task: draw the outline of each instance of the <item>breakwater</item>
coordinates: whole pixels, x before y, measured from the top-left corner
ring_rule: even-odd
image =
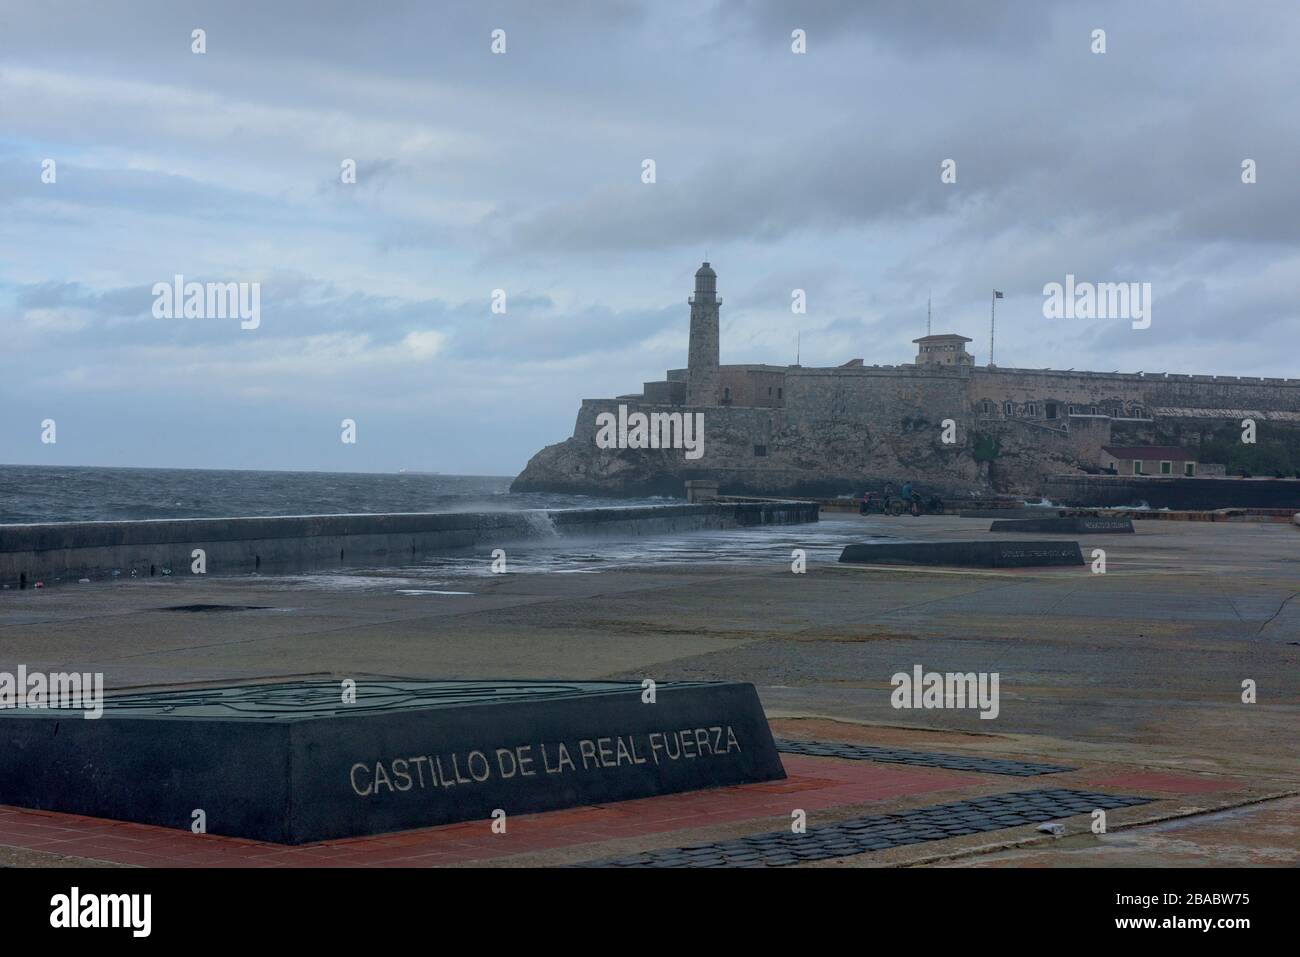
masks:
[[[1300,508],[1300,479],[1193,478],[1053,475],[1045,479],[1041,492],[1053,502],[1070,507],[1120,507],[1147,504],[1153,509],[1166,508],[1177,510],[1210,510],[1224,508]]]
[[[406,565],[440,553],[554,536],[570,538],[626,537],[766,525],[817,522],[818,510],[814,502],[724,503],[617,508],[472,512],[320,515],[274,517],[0,525],[0,586],[23,588],[83,578],[144,577],[192,574],[196,550],[201,551],[206,574],[290,573],[356,567]]]

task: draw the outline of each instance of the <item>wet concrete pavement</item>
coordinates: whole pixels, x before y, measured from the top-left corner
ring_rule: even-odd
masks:
[[[711,678],[754,682],[770,717],[832,717],[816,738],[884,743],[902,737],[914,745],[1074,763],[1097,775],[1107,768],[1232,777],[1239,801],[1300,790],[1300,528],[1282,524],[1138,522],[1136,534],[1081,536],[1085,557],[1105,549],[1106,574],[1080,568],[982,571],[841,566],[830,560],[839,538],[906,535],[920,540],[988,536],[988,520],[941,517],[887,519],[846,516],[757,538],[752,559],[721,564],[696,559],[644,567],[589,565],[585,573],[470,575],[445,568],[318,577],[185,578],[88,584],[0,594],[0,668],[103,671],[109,688],[320,673],[434,677]],[[1285,798],[1181,829],[1165,823],[1013,851],[991,847],[979,860],[988,863],[1281,863],[1296,824],[1296,800]],[[917,666],[940,672],[998,672],[1001,681],[998,718],[984,721],[970,709],[894,709],[890,676]],[[802,536],[817,539],[805,574],[793,574],[789,562]],[[1215,809],[1171,796],[1160,812]],[[1242,684],[1255,682],[1257,702],[1242,703]],[[916,849],[895,862],[928,859]]]

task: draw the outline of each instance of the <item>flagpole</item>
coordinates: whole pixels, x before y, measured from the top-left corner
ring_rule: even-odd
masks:
[[[995,313],[996,297],[996,290],[991,294],[991,310],[990,333],[990,352],[988,360],[988,366],[993,367],[994,349]]]

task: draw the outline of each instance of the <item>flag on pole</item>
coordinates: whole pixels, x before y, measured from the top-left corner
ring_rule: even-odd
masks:
[[[994,332],[995,322],[996,300],[1004,298],[1003,293],[995,289],[991,300],[990,329],[990,347],[988,364],[991,368],[994,364],[993,360],[994,352]]]

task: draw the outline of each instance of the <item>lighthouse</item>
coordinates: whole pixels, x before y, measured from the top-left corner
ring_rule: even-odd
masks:
[[[687,406],[717,406],[719,402],[720,356],[719,333],[719,311],[721,302],[716,293],[717,275],[706,260],[695,274],[695,294],[687,300],[691,307],[688,359]]]

